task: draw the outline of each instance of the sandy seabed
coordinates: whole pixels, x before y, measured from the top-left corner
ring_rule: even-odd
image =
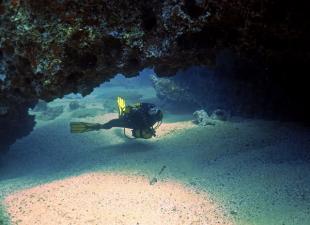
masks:
[[[175,182],[158,182],[150,186],[150,182],[147,178],[140,176],[126,175],[107,173],[89,173],[86,174],[42,185],[29,189],[24,190],[10,195],[5,199],[5,203],[13,224],[24,225],[32,225],[36,224],[43,225],[70,225],[86,224],[93,225],[97,224],[108,225],[211,225],[215,224],[220,225],[226,225],[231,224],[217,205],[209,199],[206,193],[196,191]]]

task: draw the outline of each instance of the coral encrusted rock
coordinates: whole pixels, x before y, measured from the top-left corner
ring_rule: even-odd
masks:
[[[286,0],[215,0],[150,0],[146,1],[138,0],[121,1],[117,0],[0,0],[0,104],[8,107],[5,117],[0,116],[1,139],[13,140],[31,131],[30,126],[16,126],[25,120],[31,124],[31,117],[26,118],[28,109],[34,106],[38,99],[49,101],[73,92],[85,95],[91,92],[94,87],[114,77],[119,72],[128,77],[136,75],[143,68],[154,67],[156,73],[161,76],[172,75],[177,71],[193,65],[213,65],[219,50],[228,48],[241,55],[259,62],[267,70],[271,70],[278,74],[294,72],[299,75],[302,70],[308,67],[309,57],[309,18],[308,7],[302,2],[296,3]],[[279,82],[286,83],[286,76],[280,75]],[[10,126],[10,133],[3,130]]]
[[[193,123],[194,123],[200,126],[215,125],[215,122],[210,118],[205,110],[198,110],[193,113],[194,120],[193,118]]]

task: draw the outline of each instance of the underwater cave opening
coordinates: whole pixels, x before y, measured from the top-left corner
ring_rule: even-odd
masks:
[[[215,67],[197,66],[193,66],[186,69],[180,70],[175,74],[170,74],[170,76],[161,77],[157,76],[153,69],[145,69],[140,72],[138,76],[132,77],[126,77],[119,74],[109,81],[107,81],[95,88],[92,93],[84,97],[79,94],[68,94],[61,99],[48,103],[41,101],[38,104],[31,112],[37,114],[37,118],[48,121],[56,118],[66,111],[72,112],[77,109],[81,114],[77,113],[76,117],[93,116],[106,112],[117,112],[115,100],[119,96],[124,97],[130,105],[139,102],[149,102],[157,105],[166,111],[177,114],[191,114],[197,110],[204,110],[209,116],[219,111],[227,117],[250,118],[257,118],[271,120],[275,120],[298,121],[307,122],[305,115],[298,107],[301,107],[302,103],[297,95],[292,94],[289,86],[290,80],[284,80],[280,77],[272,76],[266,69],[255,63],[239,59],[231,51],[225,50],[217,55]],[[69,79],[76,79],[74,76]],[[66,102],[64,106],[61,102]],[[89,106],[84,106],[86,102]]]
[[[59,117],[69,115],[73,118],[82,118],[93,117],[107,113],[117,113],[117,108],[116,99],[119,96],[125,99],[127,104],[131,105],[142,102],[151,103],[156,105],[168,114],[173,114],[188,118],[197,110],[203,109],[211,116],[216,110],[220,110],[227,117],[233,111],[232,107],[237,100],[226,97],[233,94],[226,92],[230,89],[231,81],[224,81],[223,76],[219,76],[215,70],[205,67],[195,66],[181,71],[168,77],[161,77],[157,76],[153,69],[145,69],[140,72],[138,76],[130,77],[126,77],[121,74],[116,75],[114,78],[101,84],[93,90],[90,94],[83,96],[79,93],[75,94],[74,93],[68,94],[61,98],[56,99],[50,102],[40,100],[34,108],[29,110],[30,115],[35,115],[38,121],[51,121]]]
[[[120,74],[95,88],[88,96],[73,93],[49,102],[40,101],[29,113],[35,116],[36,124],[32,133],[14,144],[8,154],[0,156],[0,191],[6,194],[10,193],[12,185],[16,190],[21,187],[27,187],[59,180],[61,186],[67,177],[76,176],[77,180],[74,190],[81,194],[80,174],[99,171],[104,174],[111,171],[123,171],[147,177],[145,184],[149,190],[160,186],[163,181],[173,179],[184,183],[189,187],[205,189],[228,210],[228,214],[241,221],[256,221],[250,216],[252,212],[267,224],[273,224],[274,215],[270,216],[270,209],[280,211],[276,218],[282,218],[287,207],[297,204],[302,213],[299,217],[301,221],[309,217],[303,205],[308,199],[305,189],[309,182],[310,178],[306,172],[309,167],[310,154],[307,148],[309,144],[309,130],[283,123],[256,119],[282,118],[283,114],[275,109],[278,98],[269,98],[277,94],[282,97],[274,82],[269,80],[257,82],[254,77],[248,77],[249,68],[236,69],[236,62],[227,51],[217,58],[217,68],[195,66],[181,70],[169,77],[158,77],[151,68],[140,72],[139,76],[128,78]],[[139,102],[154,103],[164,111],[163,123],[156,132],[156,137],[146,140],[137,139],[133,140],[124,137],[123,129],[118,128],[77,134],[70,133],[70,122],[104,123],[118,117],[117,96],[124,97],[129,105]],[[69,213],[79,212],[81,206],[74,206],[76,210]],[[160,168],[166,168],[163,174],[158,173]],[[287,215],[284,220],[290,221],[291,217]],[[294,181],[300,184],[296,190]],[[100,191],[96,183],[95,193]],[[124,196],[125,201],[128,195],[125,189]],[[71,205],[77,203],[74,198]],[[134,189],[141,193],[141,189]],[[71,189],[67,188],[69,194]]]
[[[128,103],[132,104],[143,101],[156,101],[151,98],[155,98],[156,94],[152,84],[151,76],[154,76],[154,71],[151,69],[145,69],[139,73],[139,76],[127,78],[121,74],[116,75],[114,78],[101,84],[95,88],[93,90],[90,94],[83,96],[79,93],[71,93],[47,103],[41,99],[34,108],[29,110],[30,115],[35,115],[38,121],[51,121],[59,117],[69,115],[73,118],[83,118],[92,117],[109,113],[113,113],[117,112],[116,100],[118,96],[125,98]]]
[[[67,177],[77,176],[74,190],[81,194],[82,183],[79,175],[85,173],[89,177],[89,172],[98,171],[104,173],[112,171],[123,171],[149,177],[144,182],[149,191],[160,186],[163,181],[173,179],[184,183],[190,187],[205,189],[227,209],[229,214],[238,220],[256,220],[250,216],[252,212],[267,224],[273,224],[274,215],[270,216],[270,209],[281,211],[275,218],[282,219],[287,206],[294,208],[296,203],[302,213],[299,217],[301,221],[309,217],[303,205],[308,199],[305,187],[309,183],[310,177],[306,172],[309,167],[310,153],[306,150],[309,143],[309,131],[282,123],[254,119],[248,120],[234,120],[237,116],[266,118],[258,96],[266,97],[265,93],[256,93],[261,84],[256,86],[248,79],[237,77],[230,71],[235,62],[223,54],[224,63],[219,59],[217,68],[193,67],[180,71],[172,77],[157,77],[152,69],[143,70],[138,77],[127,78],[120,74],[94,89],[92,93],[84,97],[80,94],[70,94],[48,103],[41,100],[29,113],[36,116],[36,126],[30,135],[16,142],[9,153],[0,160],[1,169],[0,174],[0,191],[7,194],[11,191],[6,189],[34,186],[58,180],[63,185]],[[164,120],[162,125],[157,131],[157,136],[149,140],[130,140],[124,137],[121,129],[104,130],[82,134],[70,134],[69,121],[81,121],[93,123],[102,123],[118,116],[116,101],[117,96],[123,96],[130,105],[139,102],[151,102],[164,109]],[[81,206],[75,206],[75,197],[71,203],[76,209],[70,213],[80,212]],[[99,193],[104,182],[100,182],[94,190]],[[166,168],[162,174],[158,173],[160,168]],[[86,188],[92,188],[93,179]],[[125,189],[124,200],[129,196]],[[294,181],[300,184],[297,190]],[[51,196],[58,196],[51,190]],[[69,194],[73,189],[67,188]],[[290,221],[289,215],[284,219]],[[134,189],[141,193],[141,189]],[[116,182],[116,187],[121,186]]]

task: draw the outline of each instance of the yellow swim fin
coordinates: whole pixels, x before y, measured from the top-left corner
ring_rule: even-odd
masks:
[[[78,122],[71,122],[70,125],[70,129],[71,133],[81,133],[97,130],[101,129],[100,128],[100,124],[94,123]]]
[[[119,116],[122,116],[124,113],[126,109],[126,104],[125,100],[121,97],[117,97],[117,103],[119,112]]]

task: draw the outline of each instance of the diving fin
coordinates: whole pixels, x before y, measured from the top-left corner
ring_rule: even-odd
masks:
[[[95,123],[78,122],[71,122],[70,125],[70,129],[71,133],[82,133],[86,132],[93,131],[101,129],[101,124]]]
[[[119,112],[119,116],[122,116],[124,113],[126,109],[126,104],[125,100],[121,97],[117,97],[117,103]]]

